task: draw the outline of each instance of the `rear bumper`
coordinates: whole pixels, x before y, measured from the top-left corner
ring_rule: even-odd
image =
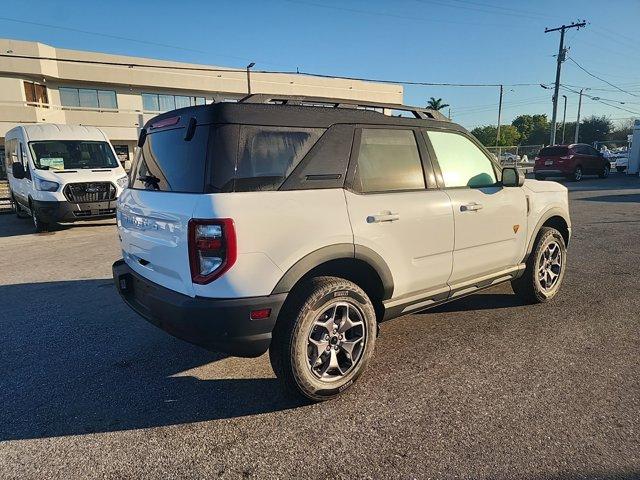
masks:
[[[571,172],[567,172],[557,169],[538,169],[534,168],[534,174],[538,175],[553,176],[564,176],[569,174]]]
[[[122,259],[112,264],[113,275],[117,290],[126,303],[135,311],[149,322],[176,337],[209,350],[221,352],[240,357],[256,357],[267,351],[271,342],[272,332],[280,310],[286,298],[286,293],[267,296],[230,299],[218,299],[199,297],[193,298],[163,287],[150,281],[133,271]],[[253,310],[271,308],[271,314],[267,319],[253,320],[249,316]]]
[[[115,217],[117,200],[100,202],[80,203],[72,203],[65,201],[44,201],[32,200],[33,207],[41,220],[46,223],[65,222],[72,222],[80,220]]]

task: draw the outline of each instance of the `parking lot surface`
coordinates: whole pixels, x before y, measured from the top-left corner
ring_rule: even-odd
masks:
[[[326,404],[308,405],[284,395],[271,370],[267,356],[246,360],[210,353],[173,338],[137,317],[119,298],[111,282],[111,263],[120,257],[114,221],[86,223],[34,235],[29,222],[8,214],[0,217],[0,478],[126,477],[295,478],[640,478],[640,179],[614,175],[606,180],[591,179],[569,185],[574,236],[569,248],[570,264],[560,296],[548,305],[522,306],[506,284],[424,313],[407,316],[382,324],[374,358],[364,376],[350,393]]]

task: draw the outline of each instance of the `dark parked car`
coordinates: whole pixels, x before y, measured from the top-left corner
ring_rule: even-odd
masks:
[[[610,170],[610,163],[603,155],[594,148],[586,144],[572,144],[570,145],[556,145],[542,148],[535,160],[534,173],[536,179],[543,180],[547,177],[552,177],[563,176],[573,181],[580,181],[584,175],[597,175],[601,178],[608,177]]]

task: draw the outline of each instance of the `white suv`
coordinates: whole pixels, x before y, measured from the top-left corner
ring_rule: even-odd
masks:
[[[555,296],[563,280],[570,232],[567,189],[555,182],[525,181],[518,169],[500,168],[489,153],[463,128],[448,121],[435,111],[394,105],[372,105],[380,109],[404,109],[415,118],[399,117],[322,99],[252,96],[238,103],[224,103],[181,109],[161,115],[147,123],[139,139],[140,152],[130,176],[131,186],[119,198],[117,218],[124,258],[113,265],[114,282],[125,301],[143,317],[171,334],[205,348],[239,356],[259,356],[268,350],[275,373],[292,389],[313,400],[326,400],[349,388],[362,373],[374,351],[379,322],[447,302],[501,282],[511,281],[515,292],[526,302],[544,302]]]

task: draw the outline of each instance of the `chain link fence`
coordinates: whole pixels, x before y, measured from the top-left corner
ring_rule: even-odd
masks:
[[[518,145],[516,146],[509,146],[487,147],[487,148],[494,156],[499,161],[502,166],[514,166],[521,169],[527,173],[533,171],[534,163],[534,159],[540,150],[545,145]]]

